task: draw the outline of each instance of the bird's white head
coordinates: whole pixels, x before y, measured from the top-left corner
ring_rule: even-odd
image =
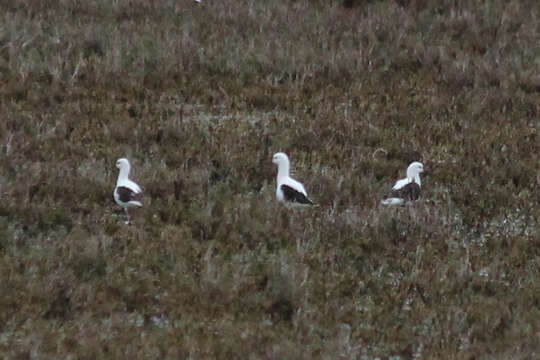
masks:
[[[129,169],[130,165],[128,159],[124,158],[119,158],[116,163],[116,167],[119,169],[123,169],[125,168]]]
[[[129,161],[125,158],[119,158],[116,163],[116,167],[120,170],[117,182],[123,181],[128,179],[130,171],[130,165]]]
[[[278,178],[285,176],[289,176],[290,166],[289,158],[286,154],[282,152],[277,152],[279,153],[274,154],[272,161],[272,162],[278,166]]]
[[[285,153],[279,152],[273,155],[273,157],[272,162],[277,165],[279,166],[281,164],[288,164],[289,162],[288,156]]]
[[[424,171],[424,167],[422,163],[418,162],[412,162],[407,169],[407,178],[411,179],[415,179],[415,181],[419,183],[419,174],[423,172]]]

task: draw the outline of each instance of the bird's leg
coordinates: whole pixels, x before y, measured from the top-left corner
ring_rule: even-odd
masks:
[[[127,220],[126,219],[125,224],[129,224],[131,223],[130,218],[129,212],[128,211],[128,207],[126,207],[124,208]]]

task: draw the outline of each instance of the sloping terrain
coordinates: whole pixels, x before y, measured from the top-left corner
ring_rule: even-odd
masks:
[[[0,358],[21,359],[166,359],[370,359],[374,358],[531,359],[540,354],[540,158],[540,6],[536,0],[490,1],[414,1],[203,0],[200,4],[185,0],[85,0],[0,0]],[[290,154],[295,177],[302,181],[318,207],[291,212],[275,202],[275,168],[270,159],[277,150]],[[398,208],[381,207],[380,198],[412,161],[422,161],[430,173],[422,177],[423,195],[419,204]],[[112,200],[118,157],[130,158],[133,178],[145,189],[144,207],[134,212],[134,225],[124,226],[122,210]]]

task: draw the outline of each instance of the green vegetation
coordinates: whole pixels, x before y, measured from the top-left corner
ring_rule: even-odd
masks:
[[[200,5],[188,0],[24,0],[3,0],[0,9],[0,358],[29,359],[167,359],[370,359],[374,358],[527,359],[538,357],[540,333],[540,161],[540,7],[537,0],[437,0],[307,1],[204,0]],[[305,211],[289,211],[274,201],[275,168],[270,159],[277,150],[289,153],[295,173],[319,207]],[[424,200],[413,206],[389,209],[379,206],[380,197],[413,160],[422,161],[431,173],[423,178]],[[112,200],[118,157],[128,157],[133,165],[132,178],[145,188],[144,208],[134,211],[134,225],[123,225],[123,212]]]

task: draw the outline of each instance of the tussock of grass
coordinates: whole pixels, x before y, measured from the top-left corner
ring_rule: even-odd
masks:
[[[0,4],[0,186],[0,352],[10,358],[306,358],[534,358],[540,323],[538,274],[540,266],[539,213],[539,120],[538,6],[534,0],[477,2],[459,1],[206,1],[82,1],[5,1]],[[294,176],[303,181],[319,207],[294,212],[275,204],[272,154],[279,150],[291,154]],[[430,173],[423,177],[423,201],[397,210],[380,207],[380,197],[411,161],[422,160]],[[132,177],[145,188],[144,207],[134,212],[134,226],[124,226],[122,212],[111,199],[117,172],[113,164],[118,157],[129,157],[133,165]]]

